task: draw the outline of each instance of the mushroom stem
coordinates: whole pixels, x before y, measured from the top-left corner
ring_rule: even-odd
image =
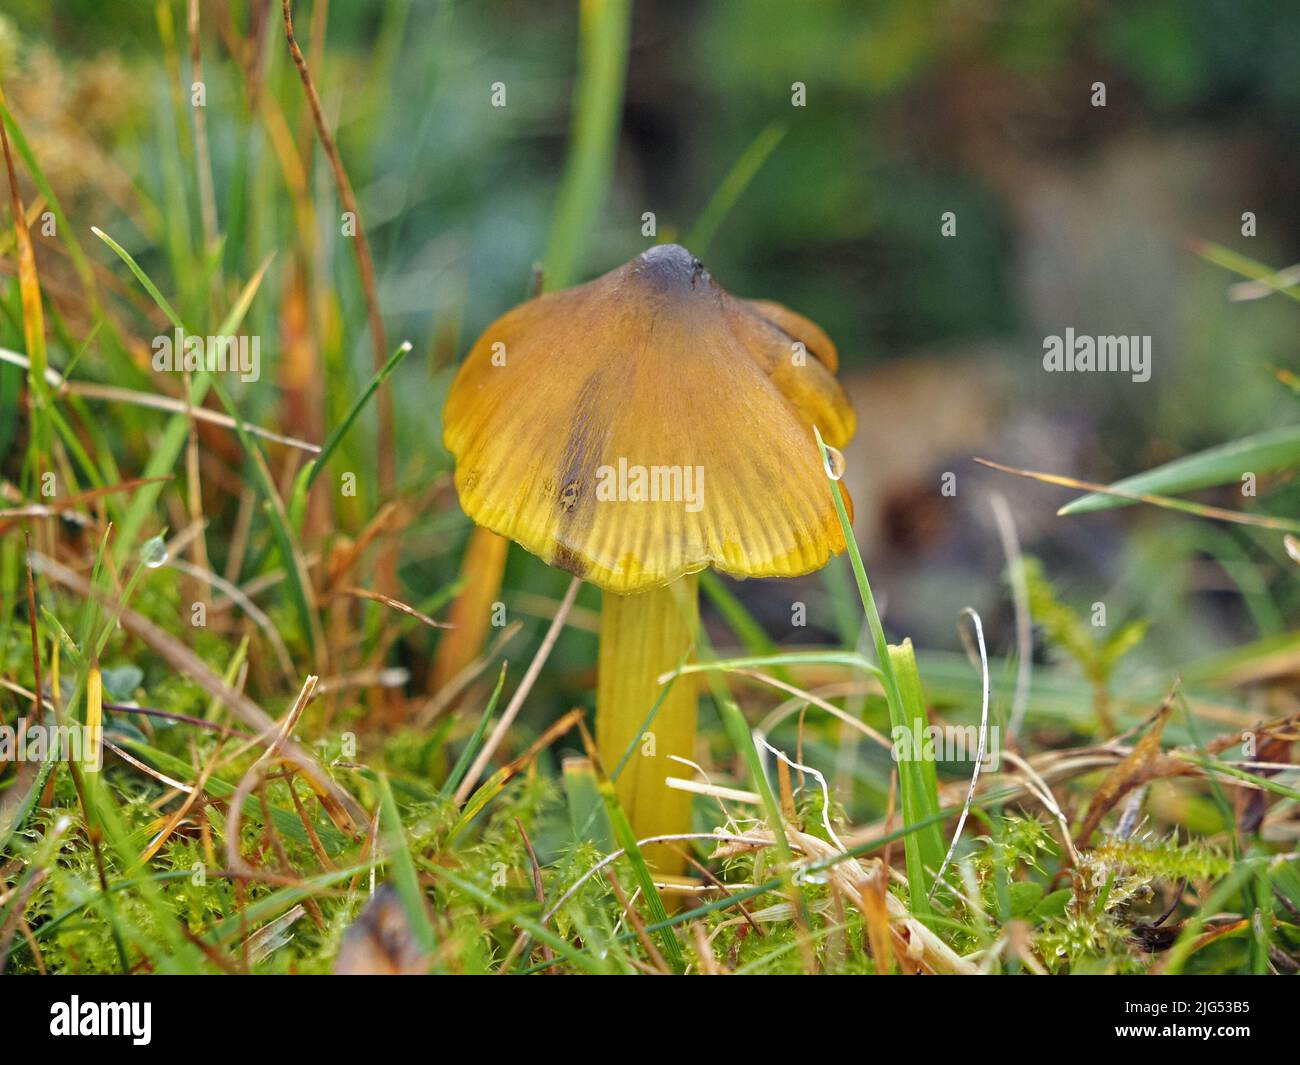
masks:
[[[606,772],[613,774],[631,745],[632,752],[614,784],[616,793],[637,838],[690,831],[691,794],[670,789],[664,779],[680,769],[668,756],[693,759],[698,697],[695,675],[679,675],[665,696],[653,721],[642,735],[645,719],[662,692],[657,677],[678,667],[693,644],[698,626],[698,577],[692,573],[668,586],[630,595],[603,593],[596,705],[597,747]],[[645,847],[646,860],[662,875],[679,875],[685,866],[682,855],[671,846],[662,844]]]
[[[444,686],[481,653],[490,623],[493,603],[499,598],[509,543],[507,539],[481,526],[475,526],[471,533],[461,572],[467,582],[451,606],[448,619],[452,627],[440,640],[434,661],[433,680],[435,690]]]

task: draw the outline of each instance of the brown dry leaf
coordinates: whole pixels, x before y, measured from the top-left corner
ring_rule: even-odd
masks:
[[[875,971],[880,974],[889,974],[893,972],[895,958],[892,943],[893,936],[885,896],[887,890],[883,876],[875,875],[862,885],[860,893],[861,909],[867,929],[870,952],[875,965]]]
[[[404,529],[410,518],[396,501],[385,502],[362,531],[355,542],[343,542],[344,548],[331,553],[327,577],[329,590],[341,583],[350,573],[370,544],[382,535]]]
[[[44,370],[45,352],[44,319],[40,283],[26,216],[22,204],[8,136],[4,126],[0,123],[0,137],[8,177],[17,259],[21,305],[23,312],[23,327],[26,350],[39,372]],[[0,93],[0,103],[4,99]]]
[[[1163,756],[1159,740],[1172,712],[1173,702],[1177,689],[1176,685],[1155,715],[1146,733],[1125,758],[1111,769],[1093,797],[1076,839],[1080,845],[1085,845],[1105,814],[1131,790],[1155,778],[1187,774],[1193,770],[1189,765]]]
[[[1234,796],[1239,830],[1242,835],[1251,835],[1257,831],[1267,811],[1270,801],[1276,797],[1263,789],[1242,789],[1237,789]],[[1268,734],[1262,736],[1257,746],[1254,761],[1282,764],[1291,762],[1291,752],[1295,737],[1286,733],[1282,735]],[[1278,769],[1252,769],[1252,773],[1262,778],[1277,776]]]
[[[299,904],[253,933],[245,940],[244,947],[251,961],[257,964],[267,959],[276,949],[287,944],[292,938],[291,927],[308,912],[303,904]]]

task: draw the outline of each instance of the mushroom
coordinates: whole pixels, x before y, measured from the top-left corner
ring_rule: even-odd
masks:
[[[660,244],[593,282],[533,299],[506,313],[482,334],[458,372],[445,405],[444,440],[455,460],[455,485],[467,516],[555,566],[599,586],[603,592],[596,701],[597,746],[606,771],[612,774],[630,749],[615,790],[638,837],[689,831],[690,794],[665,785],[665,778],[683,769],[669,758],[693,759],[697,698],[694,674],[678,676],[644,735],[640,731],[661,690],[658,679],[686,660],[698,627],[698,572],[708,566],[734,577],[796,576],[816,570],[845,548],[813,426],[833,448],[844,445],[854,432],[854,415],[834,375],[838,356],[819,326],[778,304],[731,297],[685,248]],[[662,875],[683,868],[676,847],[647,847],[647,857]]]

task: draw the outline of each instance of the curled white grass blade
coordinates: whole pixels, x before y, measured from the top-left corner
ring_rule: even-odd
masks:
[[[667,776],[665,780],[669,787],[689,791],[715,798],[724,816],[730,824],[736,820],[726,805],[725,799],[729,798],[752,805],[761,805],[761,796],[756,792],[723,787],[714,784],[708,774],[701,765],[689,759],[670,753],[668,759],[693,769],[702,779],[703,783]]]
[[[798,762],[792,759],[782,751],[770,744],[762,734],[755,729],[754,735],[761,745],[790,767],[810,775],[818,781],[823,795],[822,821],[829,838],[842,852],[847,849],[834,830],[829,819],[830,797],[827,781],[821,773],[810,766]]]
[[[969,616],[973,623],[980,664],[982,688],[982,703],[980,732],[972,777],[950,846],[931,887],[928,896],[932,897],[953,858],[972,804],[985,755],[988,731],[988,717],[990,697],[990,675],[985,641],[980,616],[973,608],[965,608],[962,612],[963,617]]]
[[[1005,497],[1000,493],[994,493],[990,500],[1007,561],[1015,617],[1017,641],[1017,676],[1007,734],[1009,739],[1017,736],[1027,710],[1032,676],[1032,619],[1030,611],[1028,586],[1023,563],[1023,557],[1013,518]]]
[[[740,669],[735,673],[754,679],[792,695],[797,699],[816,707],[830,714],[850,727],[860,732],[887,751],[893,751],[892,742],[870,726],[816,695],[756,670]],[[762,727],[766,729],[768,721],[774,718],[775,714],[769,714]]]
[[[669,776],[664,778],[664,783],[671,789],[717,799],[721,801],[727,799],[752,805],[761,805],[762,799],[759,793],[699,782],[685,778]]]

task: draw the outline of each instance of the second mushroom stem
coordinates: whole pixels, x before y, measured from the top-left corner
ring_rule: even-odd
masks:
[[[499,600],[509,545],[508,540],[484,527],[475,526],[471,532],[461,571],[464,581],[463,588],[451,606],[449,614],[450,630],[443,635],[434,660],[433,675],[434,691],[447,684],[480,655],[485,644],[495,601]]]
[[[637,837],[687,832],[690,828],[691,794],[669,788],[664,779],[682,770],[669,756],[693,760],[698,697],[695,675],[678,675],[650,725],[642,733],[646,718],[662,691],[657,677],[675,670],[684,660],[695,639],[698,622],[698,575],[689,575],[665,587],[630,595],[603,594],[596,703],[597,746],[606,772],[614,775],[630,746],[632,751],[615,782],[615,791]],[[648,862],[660,875],[679,875],[685,866],[681,853],[668,845],[651,845],[644,850]]]

